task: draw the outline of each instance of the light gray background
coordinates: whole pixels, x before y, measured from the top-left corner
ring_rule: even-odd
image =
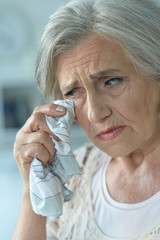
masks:
[[[0,230],[0,240],[10,240],[16,223],[20,206],[22,181],[15,161],[13,157],[13,144],[17,130],[16,128],[8,129],[4,129],[3,95],[4,88],[9,87],[11,88],[20,87],[25,90],[26,87],[33,87],[33,92],[35,91],[37,97],[33,105],[39,104],[38,100],[42,100],[36,91],[34,79],[35,63],[36,55],[38,46],[43,29],[47,22],[49,16],[59,7],[68,2],[67,0],[30,0],[26,1],[18,0],[11,1],[7,0],[0,0],[0,187],[1,191],[0,198],[0,215],[1,219]],[[82,130],[78,126],[74,125],[71,132],[71,141],[74,149],[83,144],[87,139]],[[10,21],[13,22],[10,26]]]

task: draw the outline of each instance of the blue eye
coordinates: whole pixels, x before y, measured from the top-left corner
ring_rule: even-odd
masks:
[[[74,97],[75,96],[77,91],[75,90],[77,89],[74,89],[70,91],[67,93],[63,95],[65,96]]]
[[[63,94],[65,97],[75,99],[80,99],[83,95],[84,97],[85,92],[85,89],[83,87],[79,86],[80,87],[74,88],[66,93]]]
[[[72,90],[67,93],[63,95],[67,96],[73,96],[75,93],[75,91],[73,90]]]
[[[113,87],[111,86],[116,86],[120,84],[122,81],[123,83],[123,78],[119,77],[113,77],[109,79],[108,78],[105,82],[105,86],[106,85]]]

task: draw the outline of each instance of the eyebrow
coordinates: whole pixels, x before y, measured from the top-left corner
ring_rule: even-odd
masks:
[[[103,70],[96,73],[90,75],[90,79],[96,79],[104,76],[107,75],[111,74],[115,72],[120,72],[120,70],[116,69],[106,69],[108,70]]]
[[[108,70],[103,70],[90,75],[89,78],[93,80],[95,80],[95,79],[103,77],[107,75],[113,74],[115,72],[120,72],[120,70],[116,69],[106,69]],[[74,81],[73,83],[66,85],[63,89],[64,92],[66,92],[73,88],[77,87],[79,86],[79,82],[78,81]]]

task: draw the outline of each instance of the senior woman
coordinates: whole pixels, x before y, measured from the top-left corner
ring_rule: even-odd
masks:
[[[47,126],[44,115],[46,114],[54,117],[65,115],[65,109],[55,104],[50,104],[37,107],[17,135],[15,143],[14,152],[24,184],[21,209],[17,225],[12,239],[46,239],[46,231],[48,239],[72,239],[76,240],[93,239],[101,240],[106,239],[160,239],[160,100],[160,2],[155,0],[79,0],[71,2],[62,8],[52,16],[44,31],[38,55],[36,72],[37,82],[46,99],[69,99],[74,101],[76,120],[84,130],[92,144],[85,145],[76,151],[76,158],[84,172],[82,176],[74,176],[68,185],[74,192],[72,200],[64,205],[64,214],[57,218],[48,218],[46,223],[46,218],[34,213],[31,206],[28,186],[30,165],[35,155],[44,164],[51,161],[56,151],[49,135],[53,135]]]

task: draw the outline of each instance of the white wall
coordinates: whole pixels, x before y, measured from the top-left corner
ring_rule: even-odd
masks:
[[[14,81],[19,81],[23,78],[26,79],[30,78],[30,79],[34,78],[34,66],[38,44],[44,27],[48,20],[49,15],[50,15],[58,8],[64,4],[68,2],[68,0],[29,0],[25,1],[21,0],[0,0],[0,15],[4,17],[12,18],[13,22],[12,26],[16,25],[15,29],[17,29],[14,35],[14,29],[11,28],[5,31],[11,31],[11,33],[7,35],[13,35],[13,40],[16,41],[16,36],[18,37],[18,26],[19,28],[19,32],[23,34],[18,41],[22,41],[20,48],[19,50],[17,47],[17,51],[12,50],[10,55],[8,54],[9,57],[5,59],[5,57],[0,56],[0,85],[5,81],[10,83]],[[2,27],[1,24],[2,20],[0,20],[0,31]]]

